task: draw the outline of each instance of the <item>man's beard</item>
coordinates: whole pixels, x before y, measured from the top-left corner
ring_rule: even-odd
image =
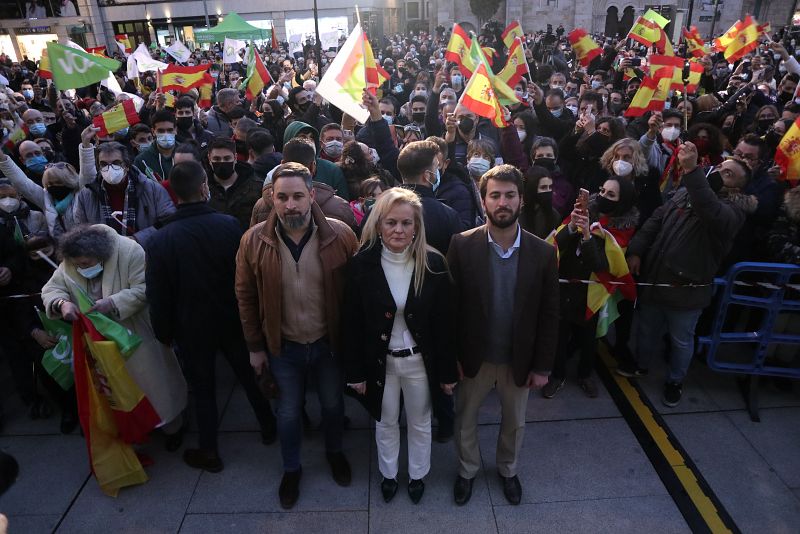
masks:
[[[520,212],[520,208],[515,211],[509,209],[505,209],[501,210],[497,210],[496,209],[494,213],[486,211],[487,217],[492,224],[496,227],[502,229],[507,228],[513,225],[517,222]],[[502,213],[510,213],[511,217],[502,220],[498,220],[494,215],[499,211]]]
[[[279,216],[279,220],[284,227],[289,230],[294,230],[301,229],[309,223],[311,210],[310,209],[305,213],[295,213],[287,214],[282,217]]]

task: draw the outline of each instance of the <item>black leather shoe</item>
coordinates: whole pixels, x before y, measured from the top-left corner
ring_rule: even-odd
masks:
[[[348,460],[342,452],[336,453],[326,453],[327,460],[331,468],[332,475],[337,484],[341,486],[349,486],[351,482],[351,469]]]
[[[384,501],[387,503],[391,501],[394,497],[398,489],[399,484],[396,479],[388,479],[384,477],[381,483],[381,489]]]
[[[466,504],[470,500],[474,478],[468,479],[458,476],[454,488],[454,496],[456,504],[460,506]]]
[[[414,504],[418,504],[422,497],[424,492],[425,487],[424,483],[422,479],[416,480],[409,480],[408,493],[411,500]]]
[[[282,478],[279,488],[279,497],[282,508],[287,509],[291,509],[296,503],[299,497],[299,484],[302,473],[302,469],[292,472],[285,472]]]
[[[509,503],[513,505],[519,505],[521,501],[521,495],[522,491],[520,482],[518,476],[506,477],[501,476],[504,494]]]
[[[204,470],[213,473],[217,473],[223,470],[224,465],[220,457],[215,453],[208,452],[201,449],[186,449],[183,454],[183,459],[186,464],[192,467]]]

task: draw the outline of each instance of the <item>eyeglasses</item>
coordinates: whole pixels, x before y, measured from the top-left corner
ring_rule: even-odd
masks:
[[[118,170],[122,169],[124,164],[122,161],[116,160],[116,161],[109,163],[100,162],[99,166],[101,171],[103,171],[109,169],[109,167],[113,170]]]
[[[745,154],[739,151],[734,150],[733,155],[736,158],[745,160],[750,161],[757,161],[758,157],[754,155]]]
[[[70,163],[66,162],[52,162],[54,163],[49,163],[45,166],[45,170],[51,168],[64,169],[66,168],[70,170],[74,173],[76,173],[76,171],[72,165]]]

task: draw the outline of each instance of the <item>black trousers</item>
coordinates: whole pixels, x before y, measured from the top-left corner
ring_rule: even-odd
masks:
[[[254,372],[249,362],[249,354],[243,338],[239,335],[220,335],[213,343],[203,343],[192,341],[177,344],[182,360],[186,377],[193,393],[198,422],[199,436],[199,448],[211,452],[218,452],[217,433],[219,419],[216,396],[215,364],[217,352],[221,352],[232,368],[237,379],[243,388],[262,429],[273,424],[275,419],[268,402],[256,385]]]
[[[590,320],[578,323],[562,319],[559,323],[559,330],[557,354],[552,373],[553,377],[560,380],[566,378],[566,364],[576,347],[580,352],[577,375],[578,379],[584,379],[589,377],[595,365],[597,352],[596,345],[597,313]]]

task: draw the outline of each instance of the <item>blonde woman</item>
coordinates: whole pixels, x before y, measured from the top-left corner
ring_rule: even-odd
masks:
[[[345,370],[348,386],[353,389],[375,419],[379,469],[383,477],[381,488],[384,500],[388,502],[396,495],[400,441],[399,417],[401,391],[403,395],[408,430],[409,497],[417,504],[424,493],[423,477],[430,471],[431,435],[431,396],[435,388],[451,396],[458,374],[448,325],[450,280],[443,256],[426,244],[421,202],[414,192],[401,188],[391,188],[383,193],[375,204],[363,229],[360,252],[350,261],[345,297],[343,330]]]
[[[660,175],[656,169],[649,167],[644,153],[638,141],[630,138],[624,138],[617,141],[608,148],[600,158],[600,165],[607,174],[603,182],[610,176],[617,176],[631,180],[634,184],[636,189],[636,206],[639,211],[639,220],[637,226],[641,226],[662,203],[662,199],[659,187]]]

